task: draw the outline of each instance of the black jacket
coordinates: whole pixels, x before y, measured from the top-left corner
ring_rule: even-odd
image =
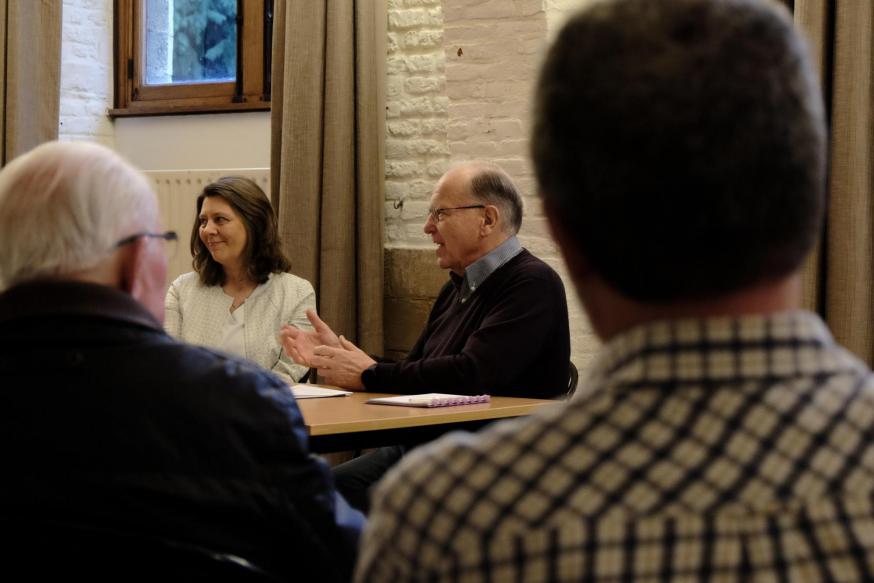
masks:
[[[79,283],[44,282],[19,285],[0,295],[0,451],[4,477],[0,482],[0,510],[3,516],[81,523],[175,539],[234,554],[291,577],[311,570],[326,577],[333,568],[341,578],[350,574],[363,518],[334,492],[330,471],[322,461],[309,455],[306,431],[293,396],[279,379],[246,361],[203,348],[183,344],[167,336],[150,313],[128,295],[106,287]],[[329,565],[318,564],[321,549],[332,558]]]

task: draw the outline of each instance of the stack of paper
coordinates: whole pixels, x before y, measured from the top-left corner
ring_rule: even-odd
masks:
[[[291,391],[297,399],[336,397],[351,395],[352,391],[346,391],[326,388],[303,384],[298,384],[291,386]]]

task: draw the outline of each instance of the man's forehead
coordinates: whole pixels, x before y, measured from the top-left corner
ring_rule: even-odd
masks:
[[[468,199],[467,186],[468,181],[459,173],[450,171],[441,178],[435,186],[431,196],[431,203],[437,202],[442,203],[448,200],[455,201],[464,200]]]

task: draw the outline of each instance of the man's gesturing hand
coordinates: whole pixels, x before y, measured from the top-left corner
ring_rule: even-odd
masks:
[[[313,366],[317,368],[319,376],[328,384],[352,390],[363,390],[363,385],[361,381],[361,373],[370,366],[376,363],[370,356],[344,337],[340,335],[339,340],[340,347],[322,345],[314,348],[314,354],[311,360]]]
[[[340,340],[336,334],[325,322],[320,319],[315,310],[309,309],[306,313],[315,330],[303,330],[287,324],[283,326],[280,332],[280,339],[284,348],[291,359],[298,364],[309,367],[313,367],[312,360],[316,346],[340,347]]]

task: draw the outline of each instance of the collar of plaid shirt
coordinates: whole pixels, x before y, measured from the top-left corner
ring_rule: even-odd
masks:
[[[650,386],[669,382],[671,386],[694,385],[732,384],[750,381],[766,382],[801,375],[832,373],[865,369],[863,364],[836,344],[824,323],[814,313],[799,310],[766,315],[753,315],[740,318],[717,318],[656,321],[638,326],[617,336],[603,347],[591,369],[582,391],[621,387]]]

